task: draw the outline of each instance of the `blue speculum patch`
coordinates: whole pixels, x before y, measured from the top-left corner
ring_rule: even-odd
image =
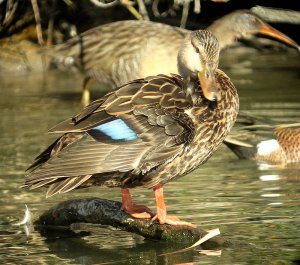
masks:
[[[121,119],[120,118],[115,120],[114,120],[100,125],[94,128],[93,129],[101,132],[108,136],[112,139],[115,140],[134,140],[138,138],[137,134]]]

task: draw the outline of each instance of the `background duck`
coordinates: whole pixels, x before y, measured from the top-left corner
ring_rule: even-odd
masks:
[[[48,197],[58,193],[67,192],[78,187],[85,187],[93,185],[104,185],[110,187],[120,187],[122,191],[122,209],[136,217],[150,217],[151,213],[147,207],[133,204],[128,188],[143,186],[149,188],[153,188],[156,200],[157,214],[152,218],[162,223],[177,225],[188,224],[175,218],[167,217],[163,194],[163,185],[170,181],[187,174],[201,165],[213,154],[224,139],[233,125],[237,115],[239,104],[237,92],[230,80],[222,71],[217,69],[219,57],[219,47],[217,39],[208,31],[200,30],[191,33],[182,44],[178,56],[178,66],[181,76],[177,75],[167,76],[163,75],[153,76],[133,81],[93,102],[74,117],[63,122],[52,128],[49,132],[59,132],[64,134],[38,156],[26,175],[24,187],[32,189],[50,184],[47,194]]]
[[[236,125],[224,142],[240,159],[248,159],[271,162],[272,163],[300,163],[300,123],[277,125],[274,121],[259,117],[251,116],[244,114],[240,114]]]
[[[120,21],[93,28],[71,39],[65,43],[54,47],[54,51],[62,56],[56,56],[56,61],[65,65],[74,65],[83,71],[85,75],[82,100],[83,104],[87,104],[90,98],[89,89],[95,79],[101,84],[103,88],[108,90],[121,85],[131,80],[151,75],[177,73],[177,54],[181,44],[184,39],[191,31],[159,23],[147,21]],[[246,38],[258,33],[275,38],[297,48],[298,44],[285,35],[264,22],[258,17],[252,13],[246,10],[240,10],[231,13],[219,19],[207,28],[216,36],[219,41],[221,49],[233,44],[237,39]]]

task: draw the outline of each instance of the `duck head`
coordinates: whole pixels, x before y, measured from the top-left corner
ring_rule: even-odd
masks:
[[[207,29],[212,32],[219,39],[221,49],[233,44],[239,39],[247,39],[256,34],[264,35],[271,37],[276,40],[280,41],[297,49],[298,50],[300,49],[297,43],[290,38],[284,34],[263,21],[260,17],[248,10],[237,10],[226,15],[217,20],[208,27]]]
[[[192,32],[183,42],[178,54],[178,69],[181,76],[188,82],[198,83],[199,82],[205,98],[211,101],[216,101],[220,100],[220,93],[219,93],[215,78],[215,72],[218,66],[220,49],[218,40],[210,31],[204,30],[198,30]]]

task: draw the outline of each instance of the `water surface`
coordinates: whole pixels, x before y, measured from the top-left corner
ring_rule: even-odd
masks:
[[[1,91],[0,104],[0,147],[0,258],[4,264],[173,264],[192,262],[196,264],[289,264],[300,259],[300,206],[299,202],[300,190],[300,175],[299,170],[249,161],[238,160],[229,150],[223,147],[203,166],[187,176],[165,186],[165,194],[169,212],[195,224],[205,229],[220,228],[222,234],[231,239],[251,243],[253,247],[238,249],[226,249],[214,250],[213,255],[206,255],[196,250],[167,256],[158,255],[180,249],[185,245],[144,240],[140,237],[110,228],[92,228],[89,235],[75,237],[70,235],[47,237],[36,232],[26,235],[23,228],[12,225],[23,218],[24,203],[28,205],[33,214],[37,217],[44,211],[58,202],[72,198],[93,197],[120,200],[119,190],[100,187],[79,190],[45,199],[45,189],[40,189],[29,192],[20,188],[24,178],[24,171],[32,162],[35,157],[57,137],[46,134],[47,130],[57,123],[72,115],[81,109],[79,102],[82,78],[80,74],[72,73],[51,72],[46,74],[24,75],[1,75],[0,82]],[[300,120],[300,64],[299,55],[293,51],[278,53],[261,53],[255,52],[239,53],[229,50],[223,54],[221,65],[234,82],[239,92],[242,110],[272,118],[280,122]],[[133,192],[135,201],[154,207],[154,198],[151,190],[137,189]],[[93,94],[94,98],[102,93],[94,90]]]

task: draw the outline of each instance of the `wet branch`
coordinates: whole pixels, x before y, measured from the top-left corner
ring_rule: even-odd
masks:
[[[266,7],[260,6],[256,6],[252,8],[251,7],[251,11],[263,18],[265,20],[272,23],[285,23],[296,24],[300,24],[300,12],[298,11],[281,9]]]
[[[38,5],[37,0],[31,0],[32,6],[33,9],[36,22],[36,27],[37,37],[40,45],[43,46],[44,46],[44,42],[42,34],[41,19]]]
[[[101,8],[109,8],[114,6],[118,4],[119,2],[118,0],[114,0],[110,2],[104,2],[97,0],[90,0],[90,2],[91,2],[95,5]]]
[[[208,233],[204,230],[183,226],[160,225],[159,223],[152,223],[148,220],[135,219],[120,209],[122,203],[114,201],[94,198],[89,198],[87,199],[83,199],[69,200],[58,204],[41,215],[39,219],[35,222],[35,226],[45,229],[48,225],[52,230],[54,226],[60,227],[63,226],[69,226],[70,230],[73,223],[87,223],[103,225],[109,225],[119,229],[138,234],[146,238],[162,240],[173,242],[179,242],[194,243]],[[204,243],[204,247],[236,246],[238,243],[230,241],[221,236],[217,236]]]

